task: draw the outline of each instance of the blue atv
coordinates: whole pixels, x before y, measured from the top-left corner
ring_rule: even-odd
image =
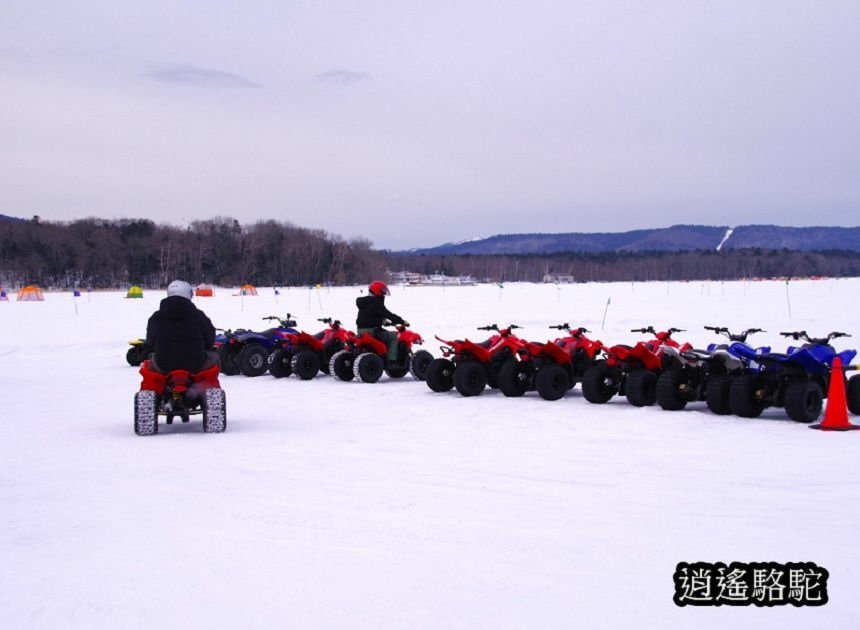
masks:
[[[829,388],[832,364],[837,356],[845,367],[856,357],[856,350],[846,350],[838,354],[830,343],[833,339],[851,336],[841,332],[831,332],[824,338],[812,338],[804,331],[779,333],[783,336],[808,342],[799,347],[789,347],[786,353],[767,353],[758,358],[762,366],[761,371],[745,374],[733,379],[730,390],[730,406],[733,413],[742,417],[752,418],[760,416],[766,407],[784,407],[787,417],[798,422],[811,423],[819,417]]]
[[[749,335],[764,331],[758,328],[751,328],[739,333],[732,333],[727,327],[705,326],[704,328],[727,337],[732,344],[709,344],[705,350],[664,347],[663,353],[674,357],[670,368],[663,371],[657,381],[657,401],[664,410],[682,410],[689,402],[704,401],[712,412],[721,415],[732,413],[729,404],[729,389],[733,377],[760,369],[755,359],[771,351],[769,347],[754,349],[745,343]]]
[[[241,373],[249,377],[255,377],[263,374],[269,369],[268,359],[269,355],[287,335],[298,333],[295,321],[288,312],[286,318],[281,318],[274,316],[263,317],[265,321],[277,321],[280,325],[260,332],[248,331],[238,331],[234,338],[230,340],[231,352],[234,353],[236,365]]]
[[[238,344],[238,337],[243,334],[250,332],[245,329],[238,329],[234,331],[230,329],[224,329],[216,328],[217,333],[214,345],[214,350],[218,353],[220,361],[220,368],[221,374],[232,376],[237,375],[241,373],[237,361],[237,357],[240,347]]]

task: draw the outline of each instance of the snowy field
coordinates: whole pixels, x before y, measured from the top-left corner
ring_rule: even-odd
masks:
[[[860,614],[860,542],[860,433],[823,433],[789,421],[780,410],[769,410],[758,420],[713,416],[699,402],[678,413],[634,408],[620,398],[602,407],[585,403],[578,388],[556,403],[543,401],[534,393],[512,400],[493,390],[473,399],[433,392],[408,378],[369,384],[223,376],[228,399],[228,432],[203,435],[199,421],[167,427],[148,439],[132,433],[132,400],[140,375],[125,363],[126,341],[141,335],[162,294],[149,291],[143,300],[126,300],[120,292],[78,297],[78,315],[71,294],[48,293],[44,303],[0,303],[0,472],[0,628],[428,628],[660,628],[856,628]],[[483,337],[474,327],[494,322],[524,325],[523,336],[543,341],[552,336],[545,326],[566,321],[586,326],[607,343],[634,342],[633,326],[686,327],[680,338],[701,346],[715,340],[702,326],[759,327],[769,330],[751,341],[785,347],[778,331],[804,329],[817,336],[836,329],[855,334],[836,348],[860,346],[857,304],[860,279],[790,283],[791,320],[783,282],[526,285],[393,289],[387,304],[424,335]],[[829,570],[830,603],[821,608],[676,608],[672,575],[678,561],[812,561]],[[261,316],[291,311],[305,330],[321,329],[315,318],[331,314],[353,325],[357,288],[283,290],[240,299],[221,288],[213,299],[195,298],[218,327],[264,327]],[[611,296],[604,330],[600,321]]]

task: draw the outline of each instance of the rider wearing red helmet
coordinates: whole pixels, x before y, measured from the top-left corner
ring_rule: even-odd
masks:
[[[359,309],[356,324],[358,336],[368,333],[387,344],[388,352],[388,360],[394,362],[397,358],[397,334],[382,328],[383,323],[387,320],[396,325],[406,323],[400,316],[389,311],[384,304],[385,295],[390,295],[387,285],[380,281],[375,281],[370,284],[368,289],[369,295],[357,298],[356,304]]]

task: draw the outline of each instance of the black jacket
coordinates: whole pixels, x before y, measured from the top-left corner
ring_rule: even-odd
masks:
[[[356,324],[357,328],[376,328],[382,326],[384,320],[388,320],[395,324],[401,324],[405,322],[401,317],[391,312],[385,307],[384,300],[384,296],[367,295],[356,299],[356,304],[359,309]]]
[[[180,296],[170,296],[161,301],[159,310],[150,317],[147,326],[146,344],[155,354],[158,367],[165,372],[182,369],[194,372],[204,365],[207,351],[211,350],[215,339],[215,330],[209,318],[189,300]]]

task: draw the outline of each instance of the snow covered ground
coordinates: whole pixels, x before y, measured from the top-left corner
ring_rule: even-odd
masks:
[[[855,537],[860,514],[860,433],[821,433],[789,421],[776,409],[755,420],[713,416],[698,403],[679,413],[633,408],[621,399],[601,407],[586,403],[577,389],[553,404],[532,395],[512,400],[492,390],[474,399],[431,392],[422,382],[383,380],[375,385],[289,379],[225,377],[229,422],[225,435],[204,435],[198,422],[163,428],[155,437],[139,438],[132,431],[132,399],[140,378],[125,362],[126,341],[143,334],[146,320],[162,296],[150,291],[143,300],[127,300],[118,292],[79,297],[77,316],[71,294],[48,294],[44,303],[0,303],[0,628],[855,628],[860,610],[860,546]],[[754,341],[783,346],[778,330],[802,329],[818,335],[837,329],[857,335],[837,348],[860,344],[856,304],[860,279],[790,283],[791,320],[784,282],[477,286],[457,288],[394,288],[388,304],[424,335],[481,337],[477,325],[519,323],[526,337],[544,341],[553,322],[586,325],[607,343],[633,342],[632,326],[682,327],[697,346],[713,340],[702,325],[766,328]],[[812,561],[830,570],[830,603],[821,608],[676,608],[672,574],[679,561]],[[320,327],[313,319],[330,314],[352,323],[358,288],[293,289],[240,298],[221,288],[214,299],[195,299],[219,327],[262,327],[261,316],[291,311],[306,330]],[[600,321],[611,296],[605,329]]]

